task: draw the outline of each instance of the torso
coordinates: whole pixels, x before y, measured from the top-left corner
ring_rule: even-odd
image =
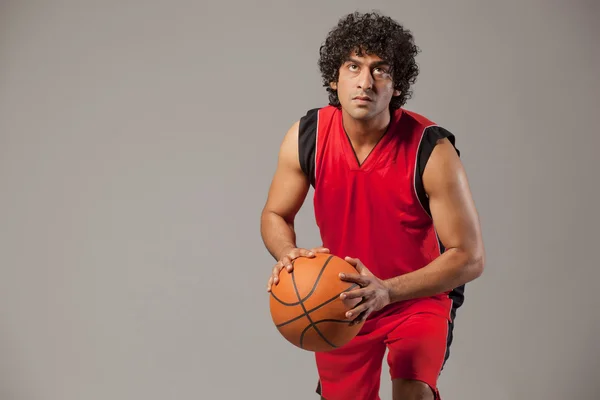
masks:
[[[365,152],[355,153],[349,138],[343,128],[341,111],[331,106],[327,106],[318,110],[314,164],[314,202],[315,219],[320,231],[323,245],[331,250],[332,254],[342,257],[348,256],[358,258],[380,279],[387,279],[414,271],[427,265],[441,254],[442,250],[430,216],[424,208],[416,192],[415,179],[418,151],[426,128],[436,124],[419,115],[405,110],[398,110],[393,114],[387,131],[373,148]],[[430,298],[414,300],[389,306],[372,317],[387,313],[398,307],[412,307],[447,314],[452,304],[447,292]]]

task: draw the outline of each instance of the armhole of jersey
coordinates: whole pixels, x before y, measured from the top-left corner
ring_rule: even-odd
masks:
[[[427,163],[439,139],[446,138],[451,142],[460,158],[460,152],[455,145],[455,136],[447,130],[438,126],[431,126],[426,128],[421,142],[417,156],[417,170],[415,174],[415,188],[418,198],[426,212],[431,218],[431,214],[428,197],[425,191],[423,183],[423,174]]]
[[[298,144],[299,158],[301,169],[307,177],[314,189],[315,183],[315,170],[316,140],[318,121],[318,113],[319,109],[311,109],[306,115],[301,118],[299,123]]]

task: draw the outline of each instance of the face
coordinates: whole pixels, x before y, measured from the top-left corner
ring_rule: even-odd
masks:
[[[331,87],[336,90],[343,110],[356,120],[365,120],[372,119],[388,109],[392,97],[400,95],[400,91],[394,90],[389,64],[378,56],[365,54],[359,56],[353,51],[340,67],[338,82],[331,82]]]

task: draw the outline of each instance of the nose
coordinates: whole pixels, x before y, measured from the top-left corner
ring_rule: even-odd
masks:
[[[371,90],[373,86],[373,82],[374,80],[371,73],[370,69],[366,68],[364,68],[361,72],[358,78],[358,83],[357,81],[358,88],[360,88],[363,90]]]

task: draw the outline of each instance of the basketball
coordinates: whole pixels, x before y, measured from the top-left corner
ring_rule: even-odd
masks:
[[[278,285],[273,285],[270,296],[270,312],[275,325],[283,337],[296,346],[307,351],[324,352],[338,348],[349,342],[358,333],[364,322],[350,326],[345,313],[359,303],[362,299],[342,300],[340,294],[359,287],[356,283],[342,281],[339,277],[339,273],[357,274],[356,269],[343,259],[330,254],[317,253],[314,258],[300,257],[293,261],[293,271],[289,272],[284,268],[280,273]]]

